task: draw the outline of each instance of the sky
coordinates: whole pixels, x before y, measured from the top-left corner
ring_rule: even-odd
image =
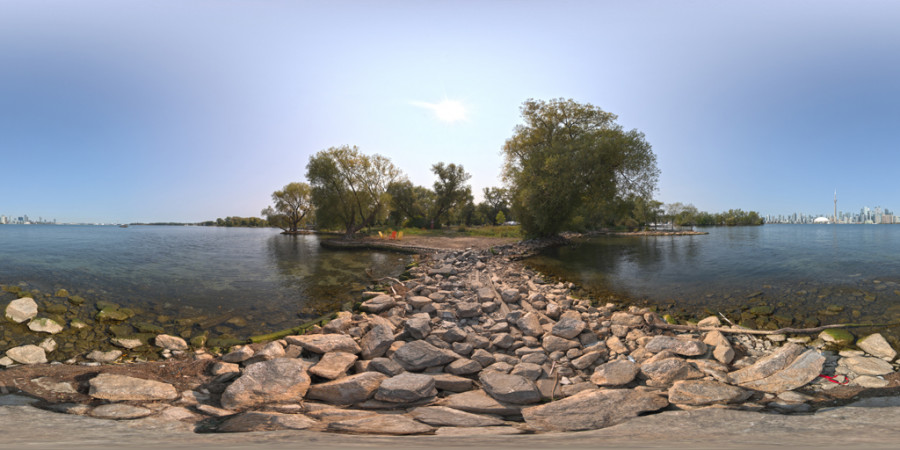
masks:
[[[711,212],[737,208],[768,214],[830,214],[835,189],[840,210],[857,211],[864,206],[900,209],[900,134],[900,2],[892,1],[417,1],[83,1],[0,0],[0,215],[54,218],[61,222],[193,222],[229,216],[256,216],[271,203],[270,194],[290,182],[304,181],[309,156],[333,146],[357,145],[362,153],[387,155],[413,183],[430,187],[435,179],[430,167],[437,162],[463,164],[478,202],[482,188],[501,185],[502,147],[521,120],[519,108],[526,99],[570,98],[615,113],[623,128],[640,130],[654,149],[661,173],[655,198],[666,203],[683,202]]]

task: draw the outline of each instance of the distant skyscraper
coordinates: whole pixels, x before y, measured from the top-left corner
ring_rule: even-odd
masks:
[[[836,190],[835,188],[834,195],[834,213],[832,219],[834,224],[838,222],[837,209],[837,197]]]

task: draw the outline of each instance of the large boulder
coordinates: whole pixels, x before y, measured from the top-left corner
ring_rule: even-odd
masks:
[[[232,410],[243,410],[268,403],[285,402],[296,402],[301,400],[309,388],[311,380],[305,369],[307,365],[300,359],[278,358],[253,364],[247,367],[239,378],[226,388],[221,398],[221,403],[224,408]]]
[[[382,382],[388,377],[383,374],[378,372],[363,372],[363,373],[345,377],[332,381],[311,386],[306,396],[308,399],[321,400],[333,404],[346,405],[363,402],[371,398],[375,393]]]
[[[489,395],[502,402],[517,404],[526,404],[535,403],[541,400],[541,394],[534,382],[522,376],[508,374],[491,370],[485,370],[479,375],[479,379],[484,389]]]
[[[178,398],[178,393],[173,385],[157,381],[112,374],[103,373],[89,380],[89,395],[94,398],[113,401],[146,401],[173,400]]]
[[[405,370],[412,371],[416,371],[431,367],[447,364],[460,357],[451,351],[439,349],[425,341],[413,341],[402,346],[393,353],[392,358],[402,366]]]
[[[38,312],[38,307],[35,301],[29,297],[24,297],[10,302],[6,308],[5,313],[6,318],[17,323],[22,323],[35,317]]]
[[[810,349],[798,356],[786,367],[764,378],[746,382],[739,383],[739,386],[750,389],[771,393],[780,393],[786,391],[793,390],[803,386],[817,378],[821,373],[826,358],[817,351]]]
[[[788,366],[791,362],[804,352],[804,348],[796,344],[788,343],[777,350],[773,353],[762,358],[752,365],[728,374],[728,381],[733,384],[741,384],[765,378],[772,375]]]
[[[613,390],[586,390],[567,398],[542,405],[524,408],[522,414],[528,426],[537,431],[574,431],[600,429],[620,423],[646,412],[656,411],[667,406],[669,402],[665,397],[647,392],[623,389]]]

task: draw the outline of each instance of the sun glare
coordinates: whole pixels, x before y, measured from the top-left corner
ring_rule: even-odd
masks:
[[[413,105],[429,109],[433,111],[439,120],[450,123],[466,120],[466,111],[464,106],[461,102],[453,100],[445,99],[439,103],[417,102],[412,102]]]

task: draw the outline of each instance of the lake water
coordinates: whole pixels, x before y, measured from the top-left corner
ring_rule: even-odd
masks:
[[[122,228],[109,226],[0,225],[0,283],[33,292],[42,310],[54,305],[64,305],[68,310],[55,314],[59,319],[92,321],[97,314],[97,302],[111,302],[134,310],[136,315],[125,324],[144,323],[161,326],[169,333],[193,336],[208,331],[211,337],[242,337],[297,326],[302,322],[339,309],[344,302],[359,299],[359,295],[371,281],[366,270],[376,277],[399,275],[411,258],[396,253],[365,251],[335,251],[322,248],[316,235],[286,236],[273,229],[149,226]],[[85,304],[78,306],[52,295],[61,287],[85,299]],[[6,335],[29,335],[25,328],[5,321]],[[16,295],[0,291],[0,304],[3,308]],[[140,329],[131,329],[113,328],[121,334],[140,333]],[[13,327],[19,327],[19,333],[11,333]],[[0,332],[0,348],[5,337]]]
[[[707,228],[709,235],[687,236],[602,236],[579,241],[573,245],[548,249],[527,263],[541,272],[577,283],[589,294],[598,298],[611,298],[655,305],[665,311],[697,316],[721,312],[734,321],[758,327],[864,322],[881,323],[900,320],[900,226],[877,225],[766,225],[758,227]],[[771,314],[753,314],[749,310],[756,306],[770,306]],[[768,313],[767,308],[753,310]]]

